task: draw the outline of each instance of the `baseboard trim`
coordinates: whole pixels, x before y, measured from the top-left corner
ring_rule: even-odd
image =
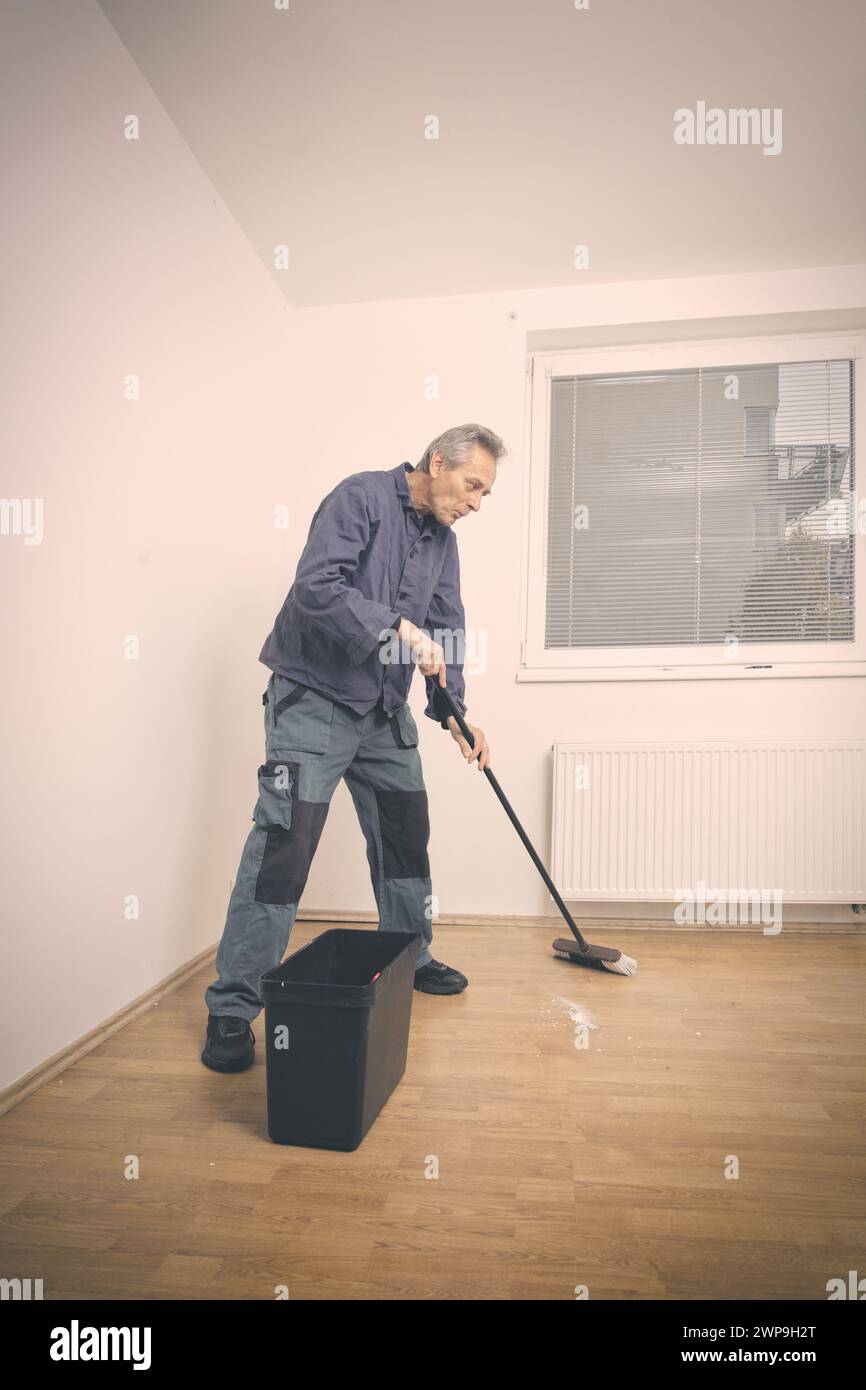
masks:
[[[212,945],[153,987],[89,1032],[49,1058],[0,1092],[0,1117],[35,1091],[65,1071],[72,1065],[162,998],[186,983],[207,961],[215,959],[217,945]]]
[[[614,931],[620,934],[634,930],[687,933],[728,931],[762,934],[762,925],[750,923],[723,926],[690,924],[656,918],[596,917],[572,913],[573,920],[582,932],[591,934],[601,931]],[[561,916],[524,916],[439,913],[433,927],[443,925],[536,927],[555,930],[559,935],[567,934],[567,927]],[[819,932],[823,935],[866,935],[866,924],[816,921],[784,921],[784,933]],[[331,922],[343,924],[374,925],[378,923],[378,913],[309,910],[297,915],[296,921]]]

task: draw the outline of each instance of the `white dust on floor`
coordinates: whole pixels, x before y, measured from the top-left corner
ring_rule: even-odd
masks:
[[[549,1004],[542,1004],[539,1017],[542,1025],[557,1027],[561,1024],[570,1024],[574,1034],[576,1048],[586,1048],[588,1044],[588,1030],[598,1030],[600,1025],[591,1012],[582,1005],[562,995],[551,995]],[[540,1048],[536,1045],[536,1055],[541,1056]]]
[[[589,1010],[569,999],[560,995],[551,996],[553,1005],[559,1010],[565,1011],[575,1027],[582,1026],[592,1029],[596,1029],[600,1026]]]

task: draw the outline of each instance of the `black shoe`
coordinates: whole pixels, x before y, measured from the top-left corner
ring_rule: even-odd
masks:
[[[212,1069],[222,1072],[232,1072],[244,1070],[253,1064],[255,1059],[255,1037],[248,1022],[239,1016],[217,1016],[209,1014],[205,1047],[201,1055],[202,1062]]]
[[[458,971],[432,959],[429,963],[415,971],[414,988],[427,993],[444,995],[459,993],[468,985],[468,978]]]

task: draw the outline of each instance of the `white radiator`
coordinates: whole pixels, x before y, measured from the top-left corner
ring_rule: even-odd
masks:
[[[671,744],[606,742],[554,744],[551,877],[564,898],[591,900],[674,900],[681,889],[693,890],[700,881],[713,890],[780,889],[786,901],[866,903],[866,740],[799,739],[775,742],[706,741]]]

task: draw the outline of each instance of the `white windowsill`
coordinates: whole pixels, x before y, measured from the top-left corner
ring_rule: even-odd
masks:
[[[516,682],[556,682],[673,680],[838,677],[866,677],[866,661],[807,663],[747,663],[726,662],[713,665],[614,667],[522,667],[516,671]]]

